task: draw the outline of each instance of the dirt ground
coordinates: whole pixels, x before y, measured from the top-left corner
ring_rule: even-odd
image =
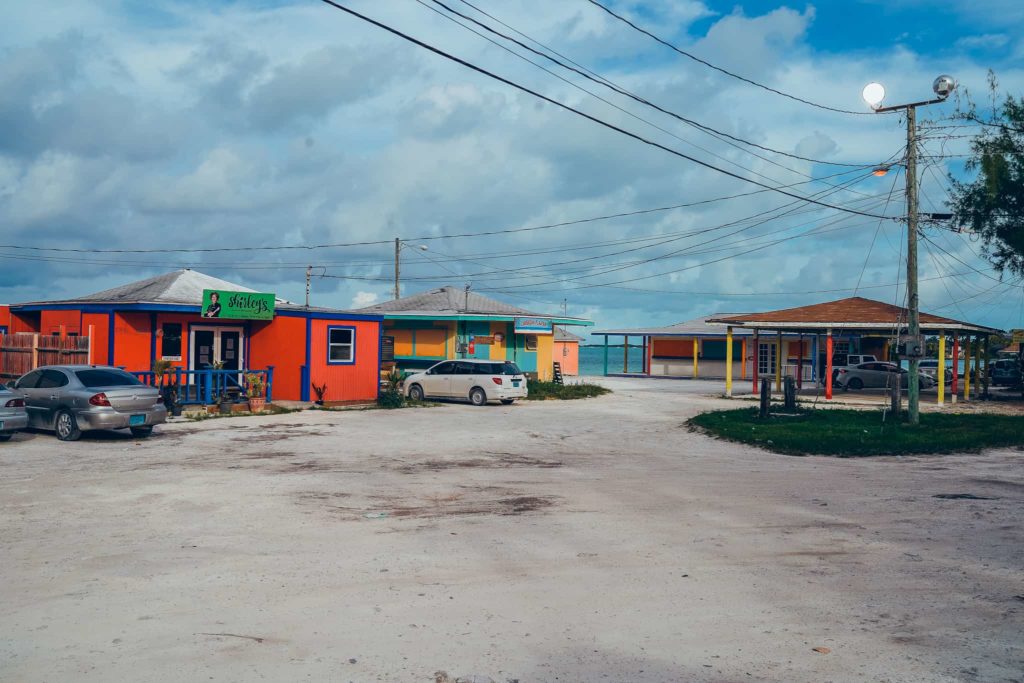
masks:
[[[721,403],[703,382],[608,379],[616,393],[598,399],[476,408],[463,404],[395,411],[319,412],[170,424],[147,442],[113,435],[64,444],[45,434],[23,435],[0,449],[0,681],[433,681],[435,671],[507,681],[807,681],[1024,681],[1024,472],[1018,450],[995,450],[976,455],[848,460],[774,455],[687,432],[685,418]]]

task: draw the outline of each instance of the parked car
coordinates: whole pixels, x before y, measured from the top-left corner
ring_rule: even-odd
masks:
[[[840,388],[858,390],[866,388],[884,388],[893,386],[894,379],[899,375],[901,388],[907,388],[909,374],[907,370],[893,363],[885,362],[868,362],[852,367],[840,369],[837,378],[836,383]],[[919,388],[927,388],[933,386],[937,383],[934,377],[923,373],[919,377]]]
[[[919,361],[919,371],[923,374],[927,374],[937,381],[939,363],[938,359],[933,359],[927,358]],[[947,383],[951,382],[953,374],[951,367],[947,366],[944,372],[944,381]]]
[[[836,383],[838,374],[840,369],[852,367],[865,363],[878,361],[874,355],[866,354],[841,354],[834,357],[832,376],[833,376],[833,383]]]
[[[992,385],[1005,385],[1014,386],[1020,384],[1022,379],[1020,363],[1018,359],[1012,358],[1004,358],[994,361],[990,367],[990,380]]]
[[[404,380],[405,393],[413,400],[432,398],[464,399],[479,407],[494,399],[506,405],[527,396],[527,381],[521,370],[513,362],[465,359],[443,361],[420,373],[412,374]]]
[[[28,417],[25,407],[24,396],[0,385],[0,442],[9,441],[16,431],[28,428]]]
[[[133,375],[115,367],[75,365],[71,366],[47,366],[28,373],[14,383],[14,389],[24,395],[30,427],[55,431],[57,438],[66,441],[77,440],[83,431],[129,429],[135,437],[148,437],[152,432],[153,426],[166,422],[167,412],[158,390],[144,384]]]

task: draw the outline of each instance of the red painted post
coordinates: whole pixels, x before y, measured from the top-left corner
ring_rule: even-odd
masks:
[[[833,343],[832,330],[828,328],[826,343],[826,395],[825,393],[826,400],[831,400],[833,396],[832,372],[833,368]]]
[[[803,337],[802,332],[799,337],[798,365],[797,380],[797,388],[802,390],[802,379],[803,349]]]
[[[753,352],[752,354],[753,362],[752,374],[753,394],[759,394],[758,382],[759,366],[759,334],[757,329],[755,329],[753,339]]]

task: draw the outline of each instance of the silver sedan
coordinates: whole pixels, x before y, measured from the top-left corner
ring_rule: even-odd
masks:
[[[78,439],[83,431],[129,429],[135,437],[148,437],[152,432],[153,426],[166,422],[167,412],[157,389],[144,384],[131,374],[114,367],[77,365],[73,366],[49,366],[37,369],[21,377],[14,385],[15,390],[25,395],[30,427],[55,431],[59,440],[70,441]]]
[[[901,388],[907,388],[909,375],[908,371],[893,363],[885,362],[868,362],[851,367],[839,369],[836,378],[836,383],[840,388],[858,390],[869,388],[886,388],[894,386],[898,376]],[[935,378],[930,375],[922,373],[919,377],[919,388],[924,389],[934,386],[937,382]]]
[[[0,385],[0,442],[9,441],[15,432],[28,427],[28,418],[25,406],[24,396]]]

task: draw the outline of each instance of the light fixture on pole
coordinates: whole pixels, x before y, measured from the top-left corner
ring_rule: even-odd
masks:
[[[884,107],[880,106],[885,96],[885,88],[880,83],[874,82],[867,84],[862,91],[862,97],[875,112],[882,113],[904,110],[907,116],[906,181],[907,213],[907,275],[908,333],[903,355],[909,359],[908,385],[908,417],[911,424],[919,424],[920,359],[924,354],[924,344],[920,334],[917,250],[918,222],[918,188],[916,166],[917,152],[916,107],[944,102],[955,89],[957,84],[953,76],[941,75],[933,81],[932,87],[937,99]],[[872,172],[876,175],[885,175],[877,169]]]

